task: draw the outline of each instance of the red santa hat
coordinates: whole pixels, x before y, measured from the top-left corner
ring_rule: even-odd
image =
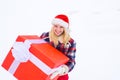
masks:
[[[63,14],[60,14],[56,16],[55,17],[52,22],[52,24],[58,24],[66,28],[70,27],[69,26],[69,20],[67,16]]]

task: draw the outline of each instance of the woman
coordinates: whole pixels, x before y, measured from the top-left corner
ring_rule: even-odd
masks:
[[[45,32],[39,37],[41,38],[48,42],[49,43],[54,47],[60,51],[69,58],[69,61],[63,65],[62,64],[62,68],[58,71],[56,71],[52,74],[51,78],[52,77],[57,73],[59,74],[59,78],[56,80],[68,80],[69,77],[68,74],[73,69],[75,65],[75,58],[76,48],[76,44],[74,40],[70,37],[69,30],[69,20],[67,16],[63,14],[60,14],[56,16],[55,17],[52,22],[52,26],[51,31],[47,32]]]

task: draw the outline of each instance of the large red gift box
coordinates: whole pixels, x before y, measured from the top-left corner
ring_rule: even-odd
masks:
[[[24,47],[29,51],[26,53],[30,55],[24,55],[24,50],[19,51],[21,52],[20,55],[18,53],[17,58],[15,57],[16,55],[16,54],[12,54],[15,52],[11,50],[13,50],[15,45],[12,46],[5,59],[2,64],[3,67],[11,73],[19,80],[50,80],[50,76],[52,72],[54,72],[57,68],[58,70],[59,66],[65,63],[70,59],[68,58],[59,51],[51,46],[50,44],[42,40],[36,35],[19,35],[16,40],[15,43],[18,44],[22,44],[26,45],[22,47]],[[25,56],[21,58],[21,55],[23,55]],[[27,56],[27,57],[25,60],[24,57],[25,57]],[[19,56],[20,57],[21,60],[19,60]],[[56,80],[56,78],[53,79]]]

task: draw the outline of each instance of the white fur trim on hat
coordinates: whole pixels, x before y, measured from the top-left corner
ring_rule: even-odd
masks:
[[[58,24],[66,28],[68,28],[69,24],[68,26],[68,23],[60,19],[56,18],[54,20],[53,18],[52,24]]]

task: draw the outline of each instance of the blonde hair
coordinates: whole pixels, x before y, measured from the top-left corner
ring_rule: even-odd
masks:
[[[65,27],[64,30],[61,36],[62,38],[62,43],[66,46],[70,39],[70,36],[68,31]],[[58,36],[55,35],[52,27],[51,30],[49,33],[49,35],[50,41],[54,42],[55,46],[59,45],[58,44],[58,39],[59,41]]]

